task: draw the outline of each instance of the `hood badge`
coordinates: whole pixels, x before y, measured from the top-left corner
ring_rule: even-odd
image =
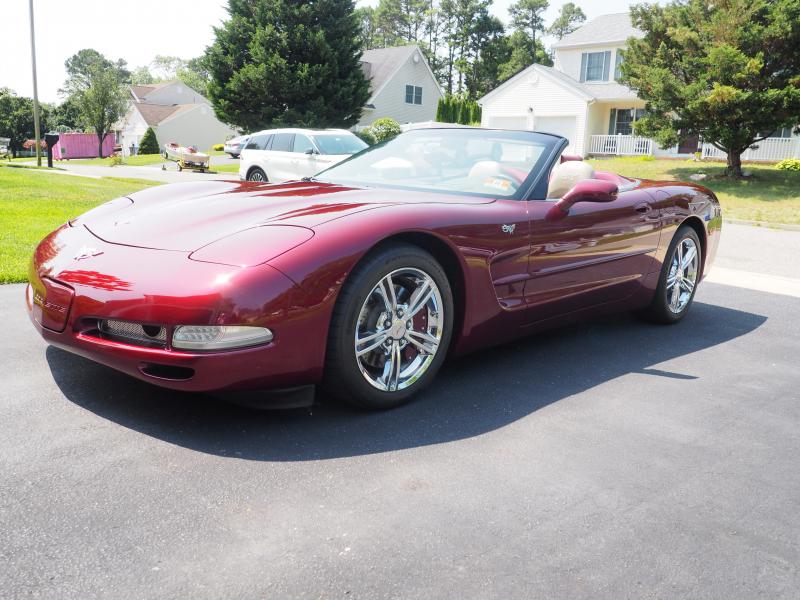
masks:
[[[103,254],[103,252],[91,247],[83,246],[74,257],[75,261],[82,260]]]

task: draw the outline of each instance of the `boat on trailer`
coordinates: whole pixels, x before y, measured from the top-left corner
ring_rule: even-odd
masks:
[[[165,145],[164,158],[176,162],[179,170],[188,169],[192,169],[203,173],[209,169],[210,159],[210,155],[198,152],[196,148],[190,147],[183,147],[174,142]]]

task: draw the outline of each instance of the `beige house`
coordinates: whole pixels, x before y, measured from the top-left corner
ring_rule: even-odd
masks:
[[[116,139],[125,156],[130,155],[132,145],[139,146],[141,139],[148,127],[153,127],[162,150],[166,143],[175,142],[183,146],[195,146],[201,150],[207,150],[212,146],[238,134],[235,130],[221,122],[214,114],[212,107],[207,99],[178,80],[159,84],[130,86],[131,103],[126,115],[115,126]]]
[[[699,150],[705,157],[724,158],[724,154],[709,144],[704,144],[696,137],[685,139],[677,147],[661,148],[651,139],[634,135],[633,125],[644,113],[645,103],[630,89],[618,82],[623,51],[629,38],[640,38],[644,34],[632,26],[629,13],[601,15],[554,44],[554,66],[531,65],[479,100],[482,107],[482,125],[488,127],[525,129],[555,133],[566,137],[570,143],[566,153],[581,155],[633,155],[688,156]],[[792,136],[790,128],[785,128],[745,153],[744,160],[778,160],[800,155],[800,138]]]
[[[362,68],[370,84],[370,97],[355,128],[360,129],[383,117],[389,117],[403,124],[435,120],[439,100],[444,94],[419,47],[415,45],[368,50],[362,54]]]

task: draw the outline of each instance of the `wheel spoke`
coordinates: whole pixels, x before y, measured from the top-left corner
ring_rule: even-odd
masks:
[[[379,292],[384,300],[387,310],[393,315],[397,309],[397,300],[391,273],[390,273],[379,282],[378,287]]]
[[[681,268],[685,271],[687,267],[691,265],[697,253],[696,248],[693,244],[687,251],[684,255],[681,264]]]
[[[360,357],[374,350],[382,345],[388,336],[387,332],[383,330],[379,330],[379,331],[356,340],[356,356]],[[366,346],[362,346],[365,344],[369,344]]]
[[[681,281],[681,286],[686,292],[690,293],[693,291],[695,283],[690,279],[688,278],[683,278]]]
[[[671,296],[670,305],[673,310],[677,312],[679,310],[680,296],[680,285],[676,283],[671,290]]]
[[[423,354],[434,354],[438,346],[438,340],[434,337],[420,332],[410,331],[406,333],[405,339],[415,347]],[[429,345],[422,343],[426,341]]]
[[[408,311],[405,317],[409,319],[415,316],[427,303],[434,293],[434,288],[431,284],[430,280],[426,279],[423,284],[418,287],[414,292],[410,301]]]
[[[394,391],[398,389],[399,384],[400,372],[402,365],[402,358],[401,356],[399,342],[393,341],[391,349],[389,363],[389,370],[386,379],[386,389],[389,391]]]

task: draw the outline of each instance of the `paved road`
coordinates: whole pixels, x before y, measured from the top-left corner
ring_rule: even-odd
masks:
[[[750,274],[800,279],[796,250],[800,233],[779,232],[783,241],[771,248],[772,232],[728,225],[719,260],[728,284],[704,282],[688,319],[674,328],[645,325],[625,316],[556,331],[448,363],[432,389],[413,404],[391,412],[369,415],[330,404],[309,411],[253,412],[201,397],[164,392],[50,347],[37,339],[23,312],[21,286],[0,286],[0,319],[6,330],[0,360],[0,596],[7,598],[612,598],[797,598],[800,594],[800,298],[740,287]]]

